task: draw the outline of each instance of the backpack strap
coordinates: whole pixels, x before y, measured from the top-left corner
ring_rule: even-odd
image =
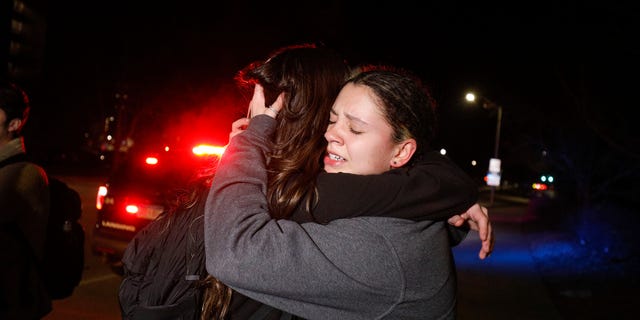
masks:
[[[274,308],[265,304],[262,304],[251,316],[248,320],[257,320],[264,319],[268,314],[274,310],[276,310]]]
[[[5,226],[3,224],[3,230],[7,230],[22,242],[26,247],[25,247],[32,259],[38,271],[39,276],[44,280],[44,276],[43,266],[36,256],[35,252],[31,246],[24,232],[17,223],[13,222]],[[0,161],[0,168],[13,163],[25,162],[29,162],[26,153],[19,153]]]
[[[277,309],[266,304],[262,304],[248,319],[249,320],[260,320],[265,319],[274,311],[281,311]],[[298,319],[300,318],[295,318],[292,314],[282,311],[280,312],[282,312],[281,316],[279,320],[289,320]]]

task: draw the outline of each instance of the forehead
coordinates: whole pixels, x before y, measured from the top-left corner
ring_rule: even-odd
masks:
[[[386,117],[383,107],[380,106],[379,101],[373,91],[369,86],[348,84],[341,91],[331,112],[337,117],[334,121],[346,120],[351,125],[357,126],[361,130],[365,130],[385,135],[389,134],[389,130],[393,130]]]
[[[342,88],[335,102],[334,108],[337,112],[339,110],[345,112],[348,110],[351,113],[357,113],[357,114],[369,112],[375,112],[382,110],[374,93],[369,87],[362,85],[356,85],[349,83]]]

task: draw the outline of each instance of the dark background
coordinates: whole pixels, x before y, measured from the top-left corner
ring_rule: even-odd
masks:
[[[616,303],[633,300],[638,286],[640,207],[640,135],[636,129],[640,64],[640,5],[627,1],[544,1],[507,3],[452,1],[424,2],[410,1],[176,1],[81,1],[23,0],[29,10],[12,16],[12,1],[2,1],[0,62],[7,62],[8,70],[1,70],[26,88],[32,99],[32,116],[26,129],[27,148],[47,169],[63,167],[101,175],[110,151],[103,149],[106,133],[113,133],[117,142],[133,136],[136,147],[210,137],[214,143],[225,144],[231,122],[246,113],[246,107],[232,81],[235,72],[255,60],[263,59],[280,46],[319,41],[343,53],[350,64],[387,63],[413,70],[427,82],[439,104],[440,132],[434,148],[446,147],[448,155],[476,180],[482,192],[486,189],[483,181],[494,147],[496,112],[462,102],[464,94],[469,88],[504,108],[499,156],[502,161],[502,183],[496,192],[501,196],[513,191],[528,198],[526,227],[542,234],[531,239],[530,251],[551,295],[588,317],[621,312]],[[542,174],[554,174],[553,192],[533,192],[529,186]],[[12,18],[24,23],[25,28],[12,33]],[[10,44],[15,42],[24,45],[17,50]],[[594,308],[603,312],[588,314]]]
[[[189,141],[205,135],[220,145],[226,143],[230,122],[244,114],[246,105],[240,98],[232,80],[235,73],[252,61],[262,59],[281,46],[306,42],[321,42],[343,53],[350,64],[387,63],[413,70],[427,82],[439,104],[440,132],[435,147],[448,149],[448,154],[479,181],[484,175],[493,154],[497,112],[462,102],[464,93],[470,89],[504,107],[499,157],[503,163],[503,180],[527,180],[544,171],[554,171],[573,193],[586,193],[595,185],[614,176],[613,185],[622,186],[638,176],[639,136],[631,126],[640,56],[638,40],[640,11],[635,5],[612,2],[574,2],[542,1],[529,4],[447,1],[423,3],[404,1],[361,2],[333,1],[103,1],[99,2],[26,0],[35,14],[25,18],[40,31],[21,40],[38,43],[32,57],[16,61],[31,69],[31,75],[19,79],[32,95],[33,113],[26,133],[28,146],[45,164],[72,161],[87,163],[100,155],[99,145],[104,141],[106,117],[115,116],[118,127],[112,126],[117,140],[133,135],[137,145],[168,140]],[[478,166],[470,166],[471,160],[478,160]],[[126,93],[127,99],[115,98]]]

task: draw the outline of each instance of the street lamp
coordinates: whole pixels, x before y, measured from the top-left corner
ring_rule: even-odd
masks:
[[[502,106],[495,103],[484,97],[480,96],[481,101],[483,109],[497,109],[497,121],[495,137],[494,153],[493,157],[490,161],[489,172],[487,184],[490,185],[491,192],[490,195],[490,205],[494,204],[495,187],[500,185],[500,161],[498,157],[499,146],[501,129],[502,117]],[[469,92],[465,95],[465,99],[470,102],[475,102],[477,97],[474,93]],[[498,178],[496,181],[492,181],[492,175]]]

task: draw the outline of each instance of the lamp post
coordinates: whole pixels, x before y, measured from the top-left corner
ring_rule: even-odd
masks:
[[[497,120],[495,138],[494,152],[492,161],[490,163],[489,174],[497,174],[498,178],[496,183],[492,182],[490,176],[487,183],[490,185],[490,205],[493,205],[494,201],[495,192],[496,186],[500,184],[499,173],[500,175],[500,164],[499,160],[498,155],[500,140],[502,117],[502,106],[495,103],[486,98],[481,96],[481,101],[483,109],[497,109]],[[472,93],[468,93],[465,95],[465,99],[470,102],[476,102],[476,95]],[[497,169],[493,168],[495,163],[497,163]]]

